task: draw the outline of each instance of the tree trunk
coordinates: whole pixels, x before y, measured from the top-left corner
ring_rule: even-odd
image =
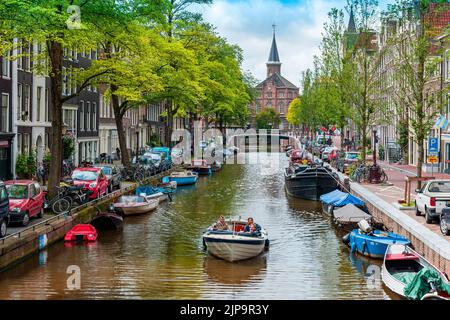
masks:
[[[121,160],[124,167],[129,167],[130,163],[128,151],[126,141],[126,135],[123,124],[123,113],[120,107],[119,98],[117,95],[113,94],[112,97],[113,108],[116,124],[118,135],[119,143],[121,154]],[[117,88],[115,85],[111,85],[111,91],[116,93]]]
[[[58,187],[61,179],[62,163],[62,99],[61,93],[62,87],[62,73],[63,53],[62,46],[59,42],[51,41],[48,44],[51,67],[50,77],[51,87],[51,104],[50,111],[52,115],[52,126],[51,159],[48,180],[48,190],[50,199],[57,195],[57,187]]]
[[[171,139],[173,128],[173,114],[172,105],[173,103],[172,99],[168,99],[166,104],[167,120],[165,131],[166,146],[171,147],[172,145]]]

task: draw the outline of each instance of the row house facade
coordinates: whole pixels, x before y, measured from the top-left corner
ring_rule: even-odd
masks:
[[[411,112],[407,112],[407,108],[402,106],[397,98],[399,78],[395,68],[397,54],[390,44],[392,39],[405,39],[405,37],[413,37],[420,23],[419,19],[406,21],[400,21],[390,18],[384,18],[382,22],[379,38],[381,61],[379,69],[379,76],[382,80],[382,87],[380,91],[381,99],[387,108],[387,112],[391,120],[388,124],[380,122],[375,129],[379,138],[379,142],[386,149],[388,159],[390,146],[396,145],[400,138],[400,129],[414,116]],[[447,76],[449,65],[448,49],[449,47],[448,36],[444,35],[444,29],[450,25],[450,4],[432,4],[429,12],[425,19],[429,20],[431,26],[443,34],[437,39],[429,39],[434,43],[429,57],[430,61],[440,61],[435,70],[427,75],[427,81],[424,94],[426,99],[432,104],[426,109],[439,111],[449,119],[449,111],[450,101],[447,93],[441,94],[450,84]],[[424,171],[434,170],[449,171],[450,167],[450,133],[434,126],[430,133],[431,137],[439,137],[441,142],[440,151],[440,164],[433,167],[424,161]],[[410,127],[407,148],[409,165],[416,165],[418,161],[418,147]],[[425,148],[427,147],[427,142],[423,141]]]

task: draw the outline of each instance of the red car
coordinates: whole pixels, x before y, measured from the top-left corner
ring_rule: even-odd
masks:
[[[76,186],[83,185],[83,189],[93,191],[89,198],[93,199],[102,197],[107,194],[108,186],[108,181],[106,177],[100,168],[84,167],[86,168],[78,168],[74,170],[71,177],[73,181]]]
[[[11,180],[5,182],[5,183],[9,196],[10,222],[14,223],[18,222],[26,226],[29,222],[30,218],[35,217],[42,218],[44,211],[44,207],[45,197],[42,188],[38,182],[30,180]]]

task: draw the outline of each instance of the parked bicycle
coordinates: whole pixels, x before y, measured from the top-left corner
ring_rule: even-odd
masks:
[[[66,193],[65,188],[61,187],[60,186],[57,190],[57,194],[53,199],[49,199],[48,196],[48,192],[45,193],[45,201],[44,208],[46,209],[51,208],[54,213],[59,214],[66,212],[69,212],[71,208],[71,204],[69,200],[66,198]]]

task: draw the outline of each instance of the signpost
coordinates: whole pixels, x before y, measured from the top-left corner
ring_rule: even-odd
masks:
[[[431,137],[429,137],[428,142],[428,151],[427,162],[431,164],[432,166],[432,174],[433,176],[434,164],[440,163],[439,162],[439,138]]]

